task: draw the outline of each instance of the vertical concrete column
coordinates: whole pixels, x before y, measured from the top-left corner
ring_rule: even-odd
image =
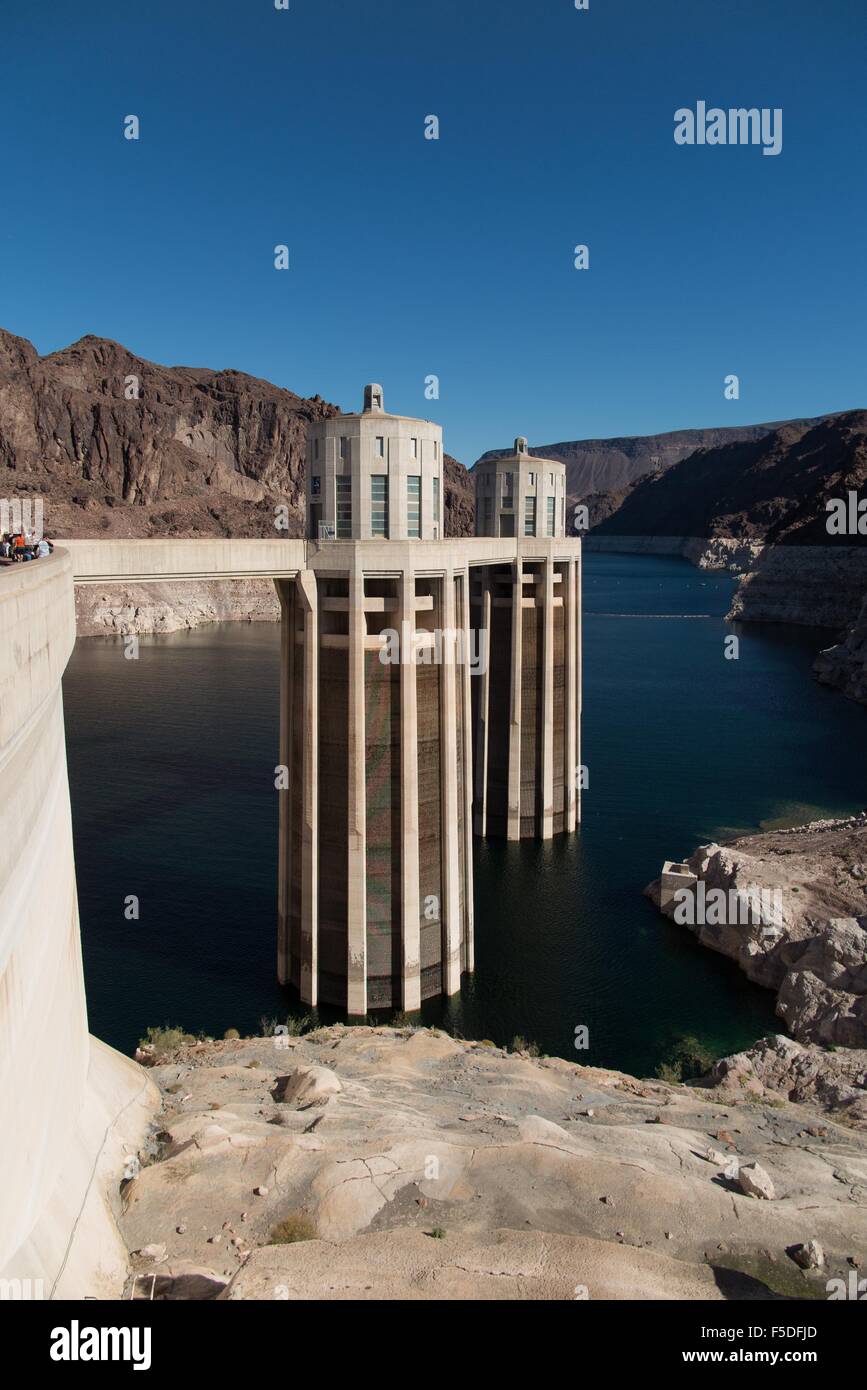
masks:
[[[476,745],[477,759],[475,770],[475,833],[480,836],[487,835],[488,740],[490,684],[489,661],[485,662],[484,670],[474,677],[480,684],[477,706]],[[479,642],[485,641],[489,659],[490,653],[491,613],[491,568],[485,565],[481,570],[481,592]],[[467,569],[467,588],[472,571]],[[467,617],[466,630],[469,635],[469,618]],[[467,593],[467,610],[469,605],[469,597]],[[467,730],[471,727],[468,721]],[[468,735],[468,743],[472,742]]]
[[[400,579],[400,743],[402,919],[402,1008],[409,1013],[420,1008],[420,917],[418,815],[418,734],[416,668],[414,656],[415,610],[415,575],[408,558]]]
[[[472,675],[469,660],[465,659],[462,675],[463,720],[464,854],[465,871],[464,894],[464,969],[471,972],[474,968],[474,913],[472,798],[473,777],[472,754],[472,716],[471,679],[482,679],[480,674]],[[464,635],[464,650],[466,659],[472,650],[470,643],[471,612],[470,599],[470,571],[468,566],[464,572],[462,589],[463,599],[460,620]],[[487,677],[490,648],[489,638],[484,639],[479,635],[477,649]],[[490,603],[490,582],[487,586],[488,606]]]
[[[319,669],[318,594],[315,573],[310,570],[300,571],[296,581],[296,591],[304,612],[303,765],[299,770],[303,779],[302,802],[301,873],[301,999],[314,1007],[318,1001],[318,847],[319,793],[318,764],[318,711]]]
[[[523,564],[519,553],[514,566],[512,590],[512,615],[510,693],[510,717],[508,771],[507,840],[520,840],[521,820],[521,714],[522,686],[522,628]]]
[[[366,871],[366,751],[365,728],[365,649],[366,621],[364,605],[364,579],[359,549],[353,546],[353,567],[349,576],[348,718],[347,879],[347,1011],[349,1015],[364,1017],[367,1013]]]
[[[455,635],[456,630],[455,580],[453,571],[450,567],[443,577],[443,601],[442,606],[444,634],[441,669],[442,729],[441,764],[442,778],[442,838],[443,848],[444,922],[442,972],[444,993],[450,995],[459,991],[461,967],[461,929],[459,899],[460,864],[458,842],[457,729],[457,695]]]
[[[553,746],[554,715],[553,704],[554,629],[554,573],[553,544],[549,543],[544,563],[541,589],[543,601],[543,627],[542,718],[543,722],[541,746],[541,808],[539,834],[542,839],[553,838]]]
[[[294,611],[293,600],[294,586],[291,581],[274,580],[281,607],[280,731],[279,764],[288,770],[287,786],[278,791],[279,820],[278,843],[278,981],[284,985],[290,982],[291,969],[290,913],[291,857],[291,789],[293,780],[291,711],[294,670]]]
[[[582,607],[582,558],[583,552],[579,541],[579,549],[575,564],[575,610],[574,625],[576,636],[576,678],[575,687],[576,693],[575,726],[576,751],[575,755],[576,767],[582,763],[582,734],[583,680],[583,657],[582,638],[583,630]],[[576,816],[579,823],[581,819],[581,798],[579,789],[576,793]]]
[[[578,635],[576,612],[576,561],[569,560],[565,569],[564,618],[566,677],[565,702],[565,760],[564,779],[565,801],[565,830],[573,833],[576,827],[577,765],[577,657]]]

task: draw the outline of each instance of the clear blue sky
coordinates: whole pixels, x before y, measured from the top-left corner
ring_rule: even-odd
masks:
[[[448,450],[466,462],[521,433],[534,443],[817,414],[867,404],[865,233],[867,229],[867,5],[857,0],[592,0],[586,13],[569,0],[292,0],[286,13],[269,0],[37,0],[3,7],[0,30],[3,209],[0,215],[0,323],[48,352],[87,333],[103,334],[160,363],[233,367],[355,409],[365,380],[383,381],[387,408],[441,420]],[[776,158],[755,147],[677,147],[673,111],[701,99],[720,106],[783,107],[785,143]],[[434,112],[442,122],[439,142],[423,140],[423,118]],[[429,372],[441,378],[441,400],[425,402],[422,383]],[[723,400],[723,376],[740,375],[741,400]],[[590,245],[590,271],[573,269],[574,244]],[[290,246],[291,270],[272,269],[276,243]],[[141,118],[139,143],[123,139],[123,117]]]

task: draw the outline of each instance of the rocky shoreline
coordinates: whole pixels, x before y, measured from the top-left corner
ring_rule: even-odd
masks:
[[[667,864],[662,875],[645,890],[663,913],[691,929],[701,943],[734,960],[751,980],[777,992],[777,1011],[797,1040],[822,1046],[867,1049],[867,813],[847,819],[815,822],[801,827],[700,846],[684,864]],[[775,901],[776,911],[745,910],[758,894],[764,903]],[[700,915],[689,905],[701,898],[706,906]],[[721,907],[711,906],[711,891]],[[690,911],[678,910],[684,902]]]
[[[132,1254],[131,1297],[224,1299],[728,1299],[825,1298],[863,1267],[867,1245],[867,1168],[852,1117],[818,1116],[804,1047],[776,1038],[718,1066],[719,1075],[688,1086],[637,1080],[622,1073],[456,1039],[434,1029],[335,1026],[296,1036],[194,1041],[142,1052],[164,1100],[149,1149],[124,1183],[121,1228]]]
[[[192,630],[207,623],[233,621],[254,622],[277,622],[280,618],[280,607],[274,583],[269,580],[248,579],[229,581],[188,581],[181,583],[108,584],[80,586],[75,591],[77,637],[101,636],[144,635]]]

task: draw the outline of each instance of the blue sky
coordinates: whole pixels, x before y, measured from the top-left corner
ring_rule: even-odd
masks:
[[[294,0],[284,13],[267,0],[42,1],[0,18],[0,117],[3,129],[3,210],[0,216],[0,323],[48,352],[90,332],[116,339],[141,355],[169,364],[233,367],[356,409],[365,380],[384,382],[387,408],[441,420],[448,450],[466,462],[525,433],[533,443],[808,415],[867,405],[867,279],[864,275],[867,7],[859,0],[595,0],[581,13],[567,0]],[[701,99],[710,105],[783,107],[783,150],[776,158],[755,147],[677,147],[673,111]],[[290,271],[273,269],[273,246],[290,246]],[[590,245],[590,270],[572,268],[576,243]],[[740,400],[723,399],[725,374],[740,375]],[[128,113],[142,120],[138,143],[122,138]],[[439,142],[422,138],[427,114],[441,119]],[[440,401],[423,398],[427,374],[440,377]]]

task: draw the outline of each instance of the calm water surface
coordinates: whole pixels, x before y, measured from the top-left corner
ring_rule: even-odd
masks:
[[[589,554],[585,557],[584,761],[590,770],[581,831],[546,844],[475,842],[476,973],[456,1000],[425,1006],[424,1020],[504,1044],[520,1033],[549,1053],[648,1075],[685,1035],[697,1036],[716,1053],[736,1049],[779,1027],[768,992],[750,985],[733,965],[696,944],[688,932],[660,918],[640,892],[666,858],[686,855],[703,841],[782,820],[853,812],[867,804],[867,716],[863,709],[818,685],[809,673],[812,659],[829,634],[724,623],[734,583],[728,576],[704,573],[677,559]],[[63,683],[90,1028],[126,1052],[151,1024],[177,1023],[191,1031],[258,1030],[261,1018],[305,1011],[274,980],[278,809],[272,774],[278,759],[279,630],[276,625],[222,624],[168,637],[141,637],[139,660],[125,660],[119,639],[79,641]],[[740,660],[724,660],[724,637],[735,630],[740,638]],[[574,1030],[583,1023],[590,1029],[590,1051],[575,1053]],[[139,921],[125,919],[124,900],[133,893],[140,901]]]

